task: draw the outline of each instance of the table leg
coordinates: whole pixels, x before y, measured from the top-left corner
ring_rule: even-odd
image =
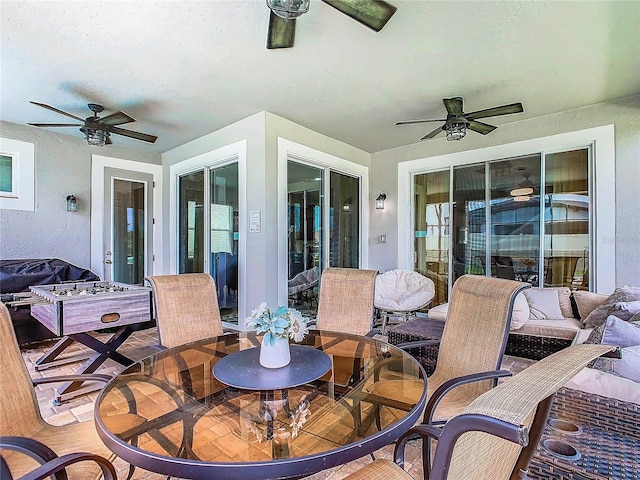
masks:
[[[36,371],[40,371],[57,366],[82,360],[89,358],[89,355],[85,354],[72,356],[63,358],[58,358],[67,348],[73,344],[74,340],[68,336],[64,336],[40,358],[35,363],[34,367]]]

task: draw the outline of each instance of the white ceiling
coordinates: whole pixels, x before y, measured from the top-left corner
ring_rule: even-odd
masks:
[[[29,100],[45,103],[82,117],[89,116],[88,101],[105,105],[107,111],[123,110],[138,121],[123,127],[159,136],[154,145],[114,135],[115,144],[163,152],[264,110],[371,153],[415,142],[438,124],[395,127],[395,121],[420,118],[444,118],[443,97],[464,96],[465,112],[521,101],[525,113],[482,120],[496,125],[559,112],[640,93],[640,1],[577,2],[543,1],[389,1],[399,9],[380,33],[373,32],[319,0],[312,0],[310,11],[298,19],[294,49],[266,50],[265,44],[269,12],[263,0],[81,2],[0,1],[1,26],[1,64],[0,119],[16,123],[37,122],[68,123],[66,117],[30,104]],[[56,132],[82,136],[75,128],[57,128]],[[441,135],[430,142],[445,141]]]

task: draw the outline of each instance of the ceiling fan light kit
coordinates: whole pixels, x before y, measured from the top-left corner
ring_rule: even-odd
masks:
[[[310,0],[266,0],[267,5],[271,10],[274,13],[281,18],[287,20],[294,19],[303,14],[309,11]]]
[[[529,197],[528,196],[534,193],[533,184],[529,179],[529,175],[523,175],[525,178],[525,180],[519,184],[517,188],[511,190],[510,195],[514,197],[526,197],[528,201]],[[521,201],[527,201],[525,200],[518,200]]]
[[[520,113],[524,111],[523,107],[521,103],[515,103],[468,113],[464,113],[463,108],[463,97],[443,98],[443,102],[447,111],[447,117],[443,119],[409,120],[396,122],[396,126],[408,125],[421,123],[434,122],[445,122],[442,126],[435,129],[424,136],[419,140],[425,140],[433,138],[443,131],[446,131],[446,137],[448,141],[460,140],[465,137],[467,129],[485,135],[496,129],[497,127],[481,122],[476,119],[515,113]]]

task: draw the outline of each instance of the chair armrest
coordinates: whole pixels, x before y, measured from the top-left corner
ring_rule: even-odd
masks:
[[[57,480],[67,480],[67,475],[64,469],[70,465],[82,461],[92,461],[96,462],[102,471],[105,480],[117,480],[117,476],[114,466],[106,459],[97,455],[83,452],[73,453],[59,457],[46,445],[34,439],[24,437],[12,436],[0,437],[0,447],[4,449],[17,451],[31,458],[40,463],[40,466],[20,478],[20,480],[40,480],[54,475]],[[13,478],[3,458],[0,471],[3,479],[10,480]]]
[[[406,444],[409,440],[413,440],[418,437],[425,441],[429,439],[429,438],[438,439],[442,432],[442,427],[431,425],[421,424],[413,427],[400,437],[396,442],[394,449],[394,462],[399,466],[404,469],[404,452]]]
[[[423,419],[423,423],[428,424],[433,424],[433,414],[437,406],[444,396],[451,390],[459,386],[480,381],[493,380],[500,378],[511,376],[512,372],[505,370],[497,370],[495,371],[481,372],[458,377],[448,380],[437,388],[430,397],[426,407]]]
[[[428,340],[419,340],[410,342],[406,342],[395,345],[395,346],[404,350],[409,350],[407,349],[428,346],[432,346],[441,344],[441,339],[430,339]]]
[[[107,383],[113,378],[111,376],[102,374],[76,374],[74,375],[69,375],[57,376],[49,377],[37,378],[32,379],[32,384],[37,385],[49,383],[58,383],[72,381],[97,381]]]

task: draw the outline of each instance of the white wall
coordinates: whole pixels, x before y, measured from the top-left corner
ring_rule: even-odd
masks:
[[[59,258],[85,268],[90,268],[90,235],[91,155],[96,154],[149,163],[160,164],[160,154],[112,145],[100,148],[88,146],[83,138],[18,124],[0,121],[0,136],[35,144],[35,211],[0,210],[0,259],[39,258]],[[66,197],[73,193],[78,200],[80,210],[76,213],[66,212]]]
[[[398,246],[397,227],[398,222],[396,210],[397,202],[409,199],[397,199],[398,163],[406,161],[499,145],[611,124],[615,125],[615,165],[610,166],[615,169],[616,214],[615,229],[615,273],[616,285],[631,284],[640,286],[640,210],[637,205],[640,200],[640,95],[542,117],[505,124],[487,136],[478,135],[471,132],[460,142],[448,142],[443,137],[390,150],[374,153],[371,160],[371,192],[384,191],[388,194],[385,211],[373,211],[370,221],[370,267],[385,270],[396,267]],[[387,233],[387,244],[378,244],[375,240],[380,233]]]

